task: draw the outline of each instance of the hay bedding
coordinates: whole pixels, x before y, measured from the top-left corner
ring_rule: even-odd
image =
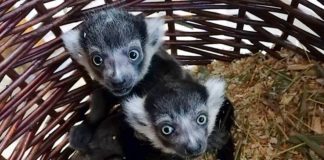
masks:
[[[279,52],[284,59],[278,60],[259,53],[254,56],[234,61],[231,63],[216,61],[206,67],[198,67],[194,69],[193,74],[200,79],[204,79],[209,76],[215,75],[224,77],[228,83],[227,95],[234,105],[235,109],[235,125],[233,131],[236,147],[235,158],[240,160],[249,159],[290,159],[294,160],[303,159],[323,159],[324,157],[324,97],[324,65],[318,62],[305,58],[290,51],[285,49]],[[205,157],[202,159],[213,159]]]

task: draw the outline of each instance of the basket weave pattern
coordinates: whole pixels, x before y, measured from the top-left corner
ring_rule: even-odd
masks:
[[[281,58],[277,51],[284,46],[300,54],[324,62],[324,9],[306,0],[293,0],[289,5],[279,0],[190,0],[176,1],[168,0],[156,2],[137,0],[105,0],[104,4],[93,7],[89,7],[91,0],[63,0],[53,7],[46,5],[56,0],[33,0],[21,2],[14,0],[0,0],[0,130],[0,159],[66,159],[72,153],[68,148],[67,132],[72,125],[83,118],[82,114],[87,108],[87,103],[82,100],[92,91],[91,80],[83,70],[75,63],[71,63],[69,56],[62,46],[60,36],[63,32],[62,27],[82,20],[82,15],[106,7],[122,7],[130,11],[139,12],[149,16],[157,12],[164,13],[168,29],[166,34],[167,38],[165,45],[173,55],[184,64],[208,64],[214,59],[229,61],[248,56],[244,53],[254,53],[261,50],[276,58]],[[73,87],[80,79],[84,81],[84,85]],[[235,14],[222,14],[224,10],[236,12]],[[303,24],[303,27],[297,26],[296,22]],[[324,1],[318,0],[319,4],[324,5]],[[220,20],[229,25],[221,25]],[[183,56],[182,52],[191,53]],[[45,38],[52,34],[51,39]],[[274,34],[274,29],[280,34]],[[295,42],[302,44],[297,46]],[[30,17],[31,12],[35,15]],[[56,14],[61,12],[65,14]]]

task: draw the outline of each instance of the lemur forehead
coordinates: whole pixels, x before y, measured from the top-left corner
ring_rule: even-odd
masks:
[[[128,44],[130,46],[140,46],[141,44],[141,43],[140,39],[133,39],[135,40],[131,40]]]
[[[156,124],[159,124],[163,122],[171,122],[172,121],[172,117],[171,119],[170,115],[166,114],[162,114],[158,116],[155,121]]]
[[[185,120],[186,122],[189,121],[191,122],[191,120],[196,118],[198,114],[208,112],[206,105],[202,104],[199,105],[195,107],[191,108],[193,106],[191,106],[189,110],[185,111],[186,110],[179,111],[181,110],[170,110],[169,113],[157,114],[154,115],[157,117],[154,117],[155,121],[156,126],[157,125],[163,122],[173,122],[184,123],[181,121]]]
[[[109,48],[112,50],[106,50],[102,52],[107,53],[112,53],[112,54],[116,53],[120,53],[126,50],[128,51],[132,49],[139,49],[141,52],[141,41],[138,39],[133,39],[135,40],[131,40],[128,44],[126,40],[124,43],[120,43],[120,45],[119,46],[115,46],[115,48]],[[100,50],[99,48],[95,47],[94,47],[95,49]]]
[[[99,48],[95,46],[90,46],[89,49],[89,53],[98,52],[100,55],[101,53],[101,52],[100,48]]]
[[[158,98],[158,96],[156,100],[158,104],[159,103],[167,105],[178,104],[182,104],[194,106],[196,105],[205,103],[205,100],[204,95],[196,91],[178,91],[165,95],[161,96],[161,98]]]
[[[143,22],[137,22],[130,20],[124,19],[126,20],[121,20],[115,23],[102,23],[100,22],[96,23],[96,22],[92,24],[93,23],[88,22],[84,28],[82,32],[86,33],[86,38],[83,38],[84,43],[88,46],[92,46],[91,45],[100,47],[102,49],[106,49],[110,50],[125,47],[130,44],[138,44],[142,46],[146,45],[145,44],[146,33],[144,20]]]

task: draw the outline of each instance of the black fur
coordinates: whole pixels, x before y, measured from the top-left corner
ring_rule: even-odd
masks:
[[[152,57],[151,64],[149,68],[148,73],[144,76],[143,80],[138,83],[133,89],[131,93],[127,96],[136,95],[141,96],[149,92],[153,87],[165,82],[174,80],[185,79],[191,78],[190,77],[187,73],[183,71],[179,63],[166,52],[165,51],[161,49],[159,52]]]
[[[121,160],[125,158],[128,160],[184,160],[183,158],[173,155],[163,153],[151,146],[150,143],[143,138],[139,138],[135,132],[125,120],[125,117],[121,111],[117,111],[101,122],[90,141],[86,143],[83,142],[86,149],[80,150],[73,156],[72,160]],[[234,146],[231,136],[230,130],[233,123],[233,108],[230,102],[226,100],[216,121],[216,124],[214,132],[209,137],[209,143],[207,151],[210,152],[216,152],[219,160],[233,160]],[[74,134],[83,134],[81,131]],[[115,135],[116,140],[112,140]],[[84,130],[82,131],[86,132],[88,131]]]
[[[214,130],[210,136],[209,135],[208,144],[208,151],[213,152],[217,151],[216,152],[220,160],[233,160],[234,158],[234,154],[233,156],[234,150],[234,144],[232,139],[231,130],[232,127],[234,122],[234,109],[231,103],[228,99],[226,99],[223,104],[218,114],[214,128]]]
[[[82,143],[84,148],[78,150],[73,157],[72,160],[113,160],[111,159],[121,160],[126,158],[128,160],[162,160],[173,159],[171,155],[164,154],[159,151],[151,146],[147,141],[139,139],[134,135],[136,134],[134,131],[125,120],[125,118],[122,112],[119,111],[113,115],[108,116],[104,121],[102,121],[95,131],[90,141],[86,142],[81,139]],[[84,138],[89,139],[87,132],[87,130],[79,130],[79,132],[73,132],[74,136],[78,137],[82,136]]]
[[[162,159],[180,159],[172,155],[164,154],[152,147],[148,142],[137,139],[134,135],[134,132],[124,120],[125,118],[121,115],[115,117],[107,118],[106,114],[117,104],[119,103],[125,98],[133,95],[142,96],[149,92],[156,86],[167,82],[181,80],[187,80],[192,81],[192,79],[187,73],[183,71],[181,67],[176,60],[175,60],[162,49],[153,55],[149,68],[143,79],[138,82],[133,88],[131,92],[127,95],[120,97],[115,96],[103,87],[96,90],[91,97],[93,107],[87,120],[79,126],[74,127],[71,131],[70,136],[70,142],[73,147],[81,152],[80,154],[89,157],[96,157],[91,159],[100,160],[100,157],[108,160],[110,156],[117,157],[122,153],[129,159],[137,160],[148,159]],[[125,42],[135,38],[140,38],[143,47],[147,39],[145,24],[142,18],[136,19],[135,20],[127,16],[131,15],[123,15],[122,19],[126,20],[130,18],[133,23],[114,22],[120,25],[126,25],[124,32],[135,33],[128,37],[120,37],[111,27],[119,26],[115,24],[112,26],[101,26],[104,28],[90,28],[92,27],[91,23],[95,23],[98,19],[91,20],[87,21],[87,27],[83,27],[81,33],[88,33],[85,38],[81,38],[82,44],[100,43],[105,45],[110,44],[112,48],[121,45]],[[105,31],[104,42],[98,42],[97,37],[90,37],[97,34],[90,34],[89,32],[97,30]],[[106,136],[110,136],[112,133],[121,136],[117,141],[102,141]],[[219,136],[223,136],[223,132],[215,132],[211,137],[217,138]],[[226,123],[224,132],[227,132],[228,127]],[[97,16],[97,18],[101,18],[103,19],[98,21],[103,21],[105,17]],[[97,99],[96,96],[105,97],[102,99]],[[214,147],[214,145],[210,145],[210,149]],[[112,39],[108,37],[114,37],[117,39]],[[223,148],[218,146],[216,149]],[[122,147],[119,150],[117,146]],[[217,120],[223,120],[221,118]]]
[[[151,65],[148,72],[145,76],[142,81],[141,81],[134,87],[132,91],[128,96],[134,95],[142,95],[147,93],[152,88],[157,84],[165,81],[169,81],[173,79],[180,79],[184,78],[184,75],[188,76],[187,73],[184,73],[179,64],[172,58],[166,53],[161,51],[162,52],[153,56]],[[77,132],[79,127],[81,133],[86,133],[87,137],[92,135],[92,131],[96,128],[99,123],[106,118],[106,115],[112,107],[121,102],[125,97],[117,97],[110,93],[109,91],[102,87],[100,87],[92,93],[91,98],[92,107],[93,106],[88,118],[85,122],[78,126],[75,126],[72,133]],[[84,144],[80,144],[77,142],[82,142],[78,139],[86,139],[90,140],[92,138],[82,138],[80,133],[78,137],[73,134],[70,134],[70,142],[72,146],[76,149],[84,149]],[[105,97],[104,99],[100,99],[97,97]],[[87,127],[87,132],[83,131]]]
[[[190,82],[194,81],[187,73],[183,71],[179,64],[171,57],[161,50],[160,53],[154,55],[148,72],[143,79],[133,89],[129,95],[122,97],[117,97],[109,93],[110,92],[102,87],[93,93],[105,97],[104,101],[94,98],[93,103],[104,103],[104,107],[98,107],[106,109],[103,111],[91,111],[94,112],[98,112],[97,117],[99,113],[104,114],[116,104],[120,103],[125,98],[132,95],[137,95],[142,96],[148,93],[155,87],[165,83],[166,82],[184,80]],[[130,157],[126,159],[137,160],[142,160],[146,159],[151,160],[181,160],[182,158],[172,155],[165,154],[155,149],[147,142],[139,140],[134,136],[134,130],[130,128],[128,124],[124,122],[124,118],[119,116],[119,123],[108,124],[104,125],[107,130],[112,127],[123,126],[117,130],[120,130],[121,136],[124,141],[119,142],[122,147],[123,156]],[[225,103],[220,112],[214,127],[223,126],[221,130],[215,130],[210,137],[208,151],[218,151],[219,158],[222,160],[229,160],[233,159],[234,146],[230,134],[230,129],[232,125],[233,109],[228,99],[229,105]],[[94,143],[100,139],[93,132],[91,135],[89,131],[103,130],[102,127],[97,128],[92,126],[88,126],[86,123],[81,125],[82,126],[79,133],[74,133],[74,135],[70,136],[70,141],[73,147],[85,153],[89,153],[89,148],[85,143]],[[75,138],[79,137],[86,134],[86,136],[78,139],[83,139],[82,144],[76,144],[78,140],[72,140]],[[107,117],[102,115],[100,115],[101,119],[96,122],[100,122]],[[91,127],[86,131],[82,130],[87,127]],[[156,91],[156,99],[160,94]],[[106,123],[111,122],[106,120],[101,123]],[[114,146],[118,144],[106,145],[109,146]],[[226,112],[229,116],[224,116]],[[79,136],[75,136],[75,134],[80,134]],[[196,88],[192,86],[194,91]],[[90,135],[91,138],[86,138]],[[117,123],[117,120],[113,121]],[[99,104],[92,104],[95,105]]]

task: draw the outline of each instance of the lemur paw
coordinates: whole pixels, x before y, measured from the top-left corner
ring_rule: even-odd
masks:
[[[70,131],[69,140],[71,147],[77,150],[84,151],[88,149],[88,145],[92,138],[93,134],[93,130],[91,126],[83,123],[77,126],[73,126]]]

